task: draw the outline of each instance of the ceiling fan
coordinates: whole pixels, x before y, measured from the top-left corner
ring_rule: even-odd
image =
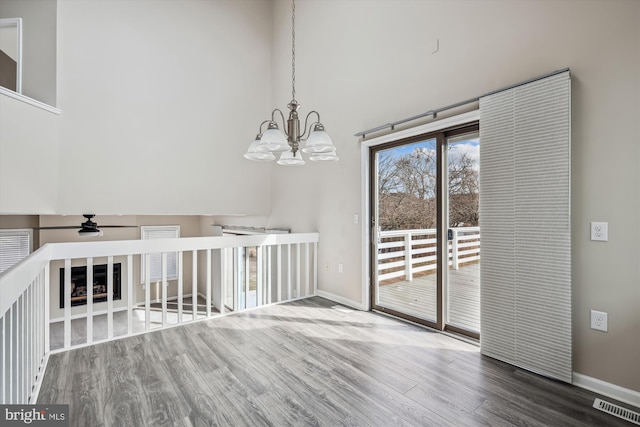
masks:
[[[58,226],[36,227],[33,229],[38,230],[70,229],[78,229],[79,235],[87,237],[94,236],[101,236],[102,232],[100,228],[137,228],[137,225],[102,225],[98,229],[98,224],[91,219],[96,216],[93,214],[83,214],[83,217],[87,219],[79,226]]]

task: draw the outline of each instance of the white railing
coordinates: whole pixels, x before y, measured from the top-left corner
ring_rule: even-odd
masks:
[[[412,281],[415,274],[436,270],[437,264],[436,229],[415,229],[411,230],[392,230],[380,232],[379,237],[377,260],[378,282],[402,277],[406,280]],[[463,264],[480,260],[480,227],[460,227],[451,229],[452,238],[449,242],[449,265],[456,270]]]
[[[147,332],[274,303],[315,295],[317,288],[317,233],[261,235],[48,244],[0,275],[0,333],[1,381],[0,400],[1,404],[23,404],[36,402],[43,374],[50,353]],[[72,307],[71,275],[73,267],[86,266],[86,305]],[[94,302],[93,265],[105,264],[107,273],[106,301]],[[150,257],[151,253],[161,253],[162,280],[150,281]],[[167,253],[178,253],[177,281],[167,279]],[[119,298],[114,299],[114,264],[119,264],[121,290]],[[144,283],[138,278],[142,257],[146,258],[146,271]],[[204,299],[204,306],[198,307],[197,297]],[[188,296],[193,298],[191,305],[184,302]]]

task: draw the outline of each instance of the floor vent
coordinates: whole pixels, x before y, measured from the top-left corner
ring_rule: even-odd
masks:
[[[604,412],[615,416],[640,426],[640,413],[635,412],[622,407],[602,400],[597,397],[594,402],[593,407]]]

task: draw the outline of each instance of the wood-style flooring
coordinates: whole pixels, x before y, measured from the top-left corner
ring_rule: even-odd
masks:
[[[549,380],[480,355],[477,346],[378,314],[345,309],[325,299],[316,297],[289,303],[272,306],[55,354],[50,358],[38,400],[39,404],[70,403],[70,426],[288,426],[469,426],[484,425],[507,426],[627,426],[631,424],[591,408],[595,394],[566,384]]]

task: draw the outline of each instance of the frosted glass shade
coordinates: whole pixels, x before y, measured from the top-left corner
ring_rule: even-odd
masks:
[[[335,148],[330,137],[325,131],[321,130],[314,130],[310,135],[307,140],[306,145],[302,150],[303,152],[308,153],[327,153],[335,150]]]
[[[326,153],[316,153],[312,154],[309,158],[309,160],[314,161],[338,161],[339,159],[336,154],[335,148],[334,150]]]
[[[290,147],[287,141],[287,137],[283,132],[276,128],[272,128],[266,130],[263,134],[257,147],[257,151],[264,152],[270,152],[275,153],[290,150]]]
[[[244,156],[247,159],[255,161],[270,161],[275,160],[275,155],[270,152],[264,152],[258,151],[258,146],[261,140],[257,140],[252,142]]]
[[[305,164],[301,154],[298,150],[295,155],[290,151],[286,151],[288,152],[284,152],[280,155],[280,159],[276,162],[280,165],[289,166],[301,166]]]

